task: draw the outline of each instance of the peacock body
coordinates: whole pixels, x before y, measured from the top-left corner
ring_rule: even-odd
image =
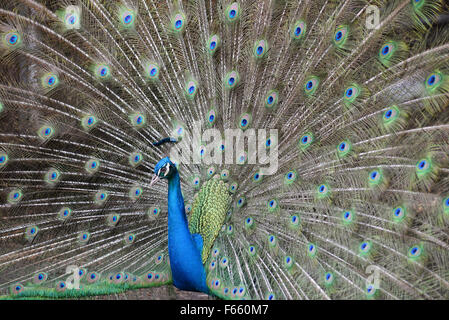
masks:
[[[225,299],[449,299],[449,34],[442,17],[449,12],[443,0],[282,0],[240,1],[220,0],[161,1],[141,0],[15,0],[0,3],[0,298],[57,298],[99,295],[170,284],[184,290],[203,292]]]

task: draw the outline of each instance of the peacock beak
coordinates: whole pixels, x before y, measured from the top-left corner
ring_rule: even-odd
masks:
[[[159,180],[160,180],[159,176],[158,175],[154,175],[150,183],[150,187],[151,187]]]

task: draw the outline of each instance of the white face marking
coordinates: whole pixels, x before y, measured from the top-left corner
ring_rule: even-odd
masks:
[[[168,172],[169,174],[170,169],[170,165],[168,162],[165,167],[166,169],[165,174],[164,172],[164,177],[167,176]]]

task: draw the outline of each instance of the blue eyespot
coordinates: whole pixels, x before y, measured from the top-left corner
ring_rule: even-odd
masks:
[[[261,46],[257,47],[256,53],[259,55],[261,55],[263,52],[263,48],[264,47]]]
[[[353,94],[353,90],[352,88],[348,88],[346,92],[346,97],[351,98]]]
[[[312,244],[310,245],[309,246],[309,250],[311,253],[314,249],[315,248],[313,244]]]
[[[230,9],[229,16],[231,19],[235,17],[236,15],[236,10],[232,9],[231,11]]]
[[[124,23],[127,24],[129,24],[132,20],[133,16],[132,18],[132,15],[126,15],[124,19]]]
[[[246,126],[248,122],[246,119],[243,119],[241,123],[242,123],[242,126]]]
[[[15,35],[12,35],[9,39],[9,43],[13,45],[16,43],[17,43],[18,39],[19,38]]]
[[[307,89],[310,90],[311,90],[313,86],[313,82],[312,81],[308,81],[306,85]]]
[[[235,80],[235,78],[231,77],[230,77],[228,81],[229,85],[232,86],[234,84]]]
[[[195,87],[194,86],[190,86],[188,90],[189,92],[189,94],[193,94],[195,90]]]
[[[271,96],[269,96],[267,100],[267,103],[271,105],[274,101],[274,98]]]
[[[175,28],[178,29],[182,27],[182,20],[177,20],[175,23]]]
[[[210,44],[210,49],[213,50],[216,48],[216,42],[214,41],[213,40]]]
[[[338,31],[335,36],[335,39],[336,41],[340,41],[342,39],[343,35],[342,31]]]
[[[432,85],[431,86],[435,83],[436,77],[437,76],[433,75],[429,77],[428,80],[428,85]]]
[[[419,170],[420,169],[424,169],[425,165],[426,167],[427,162],[426,160],[422,160],[418,165]]]
[[[302,32],[302,31],[301,27],[297,27],[294,32],[295,36],[299,36]]]

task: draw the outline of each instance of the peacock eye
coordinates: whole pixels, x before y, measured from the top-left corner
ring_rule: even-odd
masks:
[[[278,101],[278,92],[274,90],[270,90],[265,98],[265,107],[269,109],[272,109],[277,105]]]
[[[264,56],[268,49],[268,45],[266,40],[259,40],[261,41],[256,41],[256,43],[254,45],[253,53],[255,58],[261,58]]]
[[[339,157],[343,157],[347,155],[351,150],[352,145],[350,141],[346,140],[340,143],[337,148],[338,155]]]
[[[422,251],[421,247],[417,245],[415,245],[409,249],[408,254],[409,258],[414,259],[418,258],[421,255]]]
[[[240,7],[238,3],[236,2],[234,2],[226,8],[225,16],[229,22],[233,22],[237,20],[239,18],[240,12]]]
[[[268,293],[266,296],[266,300],[274,300],[275,299],[275,295],[272,293]]]
[[[20,35],[16,32],[11,32],[7,34],[6,33],[5,39],[7,44],[11,47],[13,47],[17,45],[20,41]]]
[[[172,21],[172,25],[175,32],[181,32],[185,27],[186,16],[182,13],[178,13],[173,17]]]
[[[318,88],[318,86],[320,82],[319,78],[315,76],[313,76],[306,80],[306,81],[304,85],[304,88],[306,95],[310,96],[314,94]]]
[[[310,257],[315,257],[316,253],[317,253],[317,249],[315,244],[311,243],[309,243],[307,247],[307,252]]]
[[[393,209],[393,220],[396,222],[400,222],[404,220],[406,216],[406,211],[404,207],[400,206],[399,206]]]
[[[122,24],[126,27],[132,26],[134,22],[134,13],[130,11],[127,10],[123,12],[121,16],[121,20]]]
[[[346,26],[339,26],[335,32],[333,41],[336,46],[338,47],[342,47],[345,43],[346,42],[349,31],[348,27]]]
[[[352,85],[346,88],[344,95],[344,103],[349,104],[350,104],[356,100],[356,99],[360,94],[361,90],[359,86],[355,84]]]
[[[110,72],[109,66],[108,66],[104,64],[98,64],[95,69],[95,73],[98,78],[103,79],[107,78],[109,76]]]
[[[304,35],[306,30],[306,24],[304,21],[300,20],[298,20],[293,26],[291,33],[291,37],[293,40],[297,40],[301,39]]]
[[[225,86],[227,89],[231,89],[237,86],[238,83],[240,78],[238,72],[236,71],[232,71],[226,75],[225,78]]]

